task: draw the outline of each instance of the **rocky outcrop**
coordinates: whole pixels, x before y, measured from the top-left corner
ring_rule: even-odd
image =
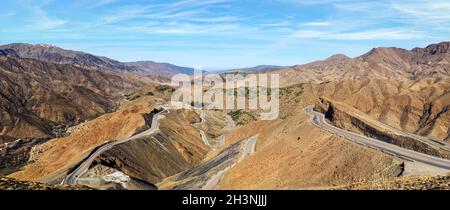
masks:
[[[327,119],[336,126],[344,129],[363,134],[369,137],[375,138],[388,143],[394,144],[398,146],[419,152],[443,158],[450,159],[450,151],[440,148],[436,147],[424,142],[417,139],[412,138],[408,136],[397,134],[386,129],[380,129],[379,127],[372,125],[364,120],[357,117],[348,111],[341,108],[337,106],[330,101],[321,97],[315,104],[314,110],[325,114],[325,118]]]
[[[30,152],[34,146],[45,142],[49,140],[48,136],[47,138],[32,138],[20,139],[13,141],[9,143],[5,143],[4,145],[0,146],[0,175],[7,175],[16,171],[22,166],[28,162],[30,158]]]
[[[78,184],[90,187],[94,189],[105,190],[153,190],[158,189],[153,185],[144,181],[140,180],[130,177],[122,172],[102,165],[97,165],[92,168],[88,170],[85,174],[77,180]]]
[[[69,135],[66,131],[66,126],[60,125],[56,126],[52,129],[52,135],[46,136],[39,138],[10,139],[5,140],[5,143],[0,144],[0,175],[7,175],[16,171],[20,170],[20,167],[28,163],[29,163],[30,158],[32,151],[35,146],[46,142],[54,137],[59,138]],[[34,152],[39,152],[38,150]]]
[[[420,117],[419,124],[418,128],[416,132],[421,135],[425,136],[430,134],[438,121],[446,118],[446,116],[449,116],[450,112],[450,104],[444,106],[440,105],[440,107],[432,103],[428,103],[424,106],[422,115]],[[450,135],[450,131],[446,133]]]

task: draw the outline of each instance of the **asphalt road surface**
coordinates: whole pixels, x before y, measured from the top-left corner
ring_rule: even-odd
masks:
[[[114,146],[125,143],[129,141],[135,140],[143,137],[148,136],[153,134],[159,130],[159,126],[158,117],[162,114],[167,112],[167,110],[163,110],[153,116],[150,129],[147,130],[141,133],[135,135],[127,139],[119,141],[115,141],[107,143],[101,146],[80,164],[73,172],[66,176],[66,177],[62,182],[62,184],[66,184],[68,185],[72,184],[76,184],[77,181],[79,177],[80,177],[87,171],[94,160],[97,157],[104,152],[108,150],[113,148]]]
[[[322,129],[339,136],[356,143],[372,148],[377,149],[388,154],[410,161],[414,161],[422,163],[427,165],[436,167],[450,171],[450,160],[440,158],[418,152],[411,150],[406,149],[392,144],[387,143],[377,139],[358,134],[336,127],[328,122],[323,114],[318,112],[314,111],[311,106],[304,109],[311,117],[311,123],[316,126]]]
[[[210,149],[215,150],[216,150],[216,148],[210,144],[208,138],[206,134],[203,130],[199,129],[199,132],[202,140],[204,144],[208,146]],[[196,113],[199,114],[201,121],[197,124],[202,125],[206,123],[205,113],[204,112],[200,110],[196,110]]]
[[[245,141],[241,154],[241,155],[237,161],[231,166],[219,172],[210,178],[207,182],[202,188],[202,190],[215,190],[217,186],[222,179],[226,171],[233,167],[247,157],[253,153],[254,153],[257,141],[258,136],[257,135],[243,141]]]

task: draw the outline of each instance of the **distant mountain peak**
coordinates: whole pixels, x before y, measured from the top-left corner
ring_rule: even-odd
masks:
[[[137,61],[135,62],[130,62],[126,63],[127,65],[136,67],[142,70],[147,74],[156,76],[160,76],[164,77],[169,78],[177,74],[186,74],[190,75],[193,74],[194,70],[193,68],[177,66],[169,63],[160,63],[152,61]]]
[[[237,72],[254,73],[261,73],[273,71],[289,68],[286,66],[268,65],[258,65],[258,66],[243,68],[234,69],[226,70],[215,72],[216,73],[228,73]]]
[[[333,55],[329,57],[326,59],[324,60],[327,61],[341,61],[350,60],[351,58],[343,54],[337,54]]]
[[[448,41],[444,42],[442,42],[435,44],[428,45],[427,47],[423,48],[415,48],[411,51],[417,52],[421,52],[419,51],[425,52],[429,54],[443,54],[450,53],[450,42]]]
[[[44,47],[44,48],[48,48],[57,47],[55,45],[49,44],[37,44],[37,46]]]
[[[388,57],[397,56],[403,54],[410,52],[409,51],[405,49],[394,47],[379,47],[371,49],[368,53],[362,55],[359,57],[357,58],[360,58],[364,60],[371,59],[377,59],[381,57]]]

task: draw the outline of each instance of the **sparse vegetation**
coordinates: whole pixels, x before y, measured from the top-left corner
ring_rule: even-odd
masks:
[[[205,108],[209,106],[209,103],[200,102],[196,101],[191,101],[190,105],[194,107],[198,107]]]
[[[0,180],[0,190],[91,190],[90,188],[83,186],[71,186],[53,185],[36,182],[26,181],[22,181],[11,178],[1,177]]]
[[[175,88],[172,87],[167,85],[159,85],[155,88],[158,92],[162,93],[166,92],[170,92],[171,93],[175,91]]]
[[[235,121],[237,125],[244,125],[252,121],[256,121],[257,119],[255,115],[247,111],[241,110],[237,110],[229,112],[229,114],[234,121]]]
[[[342,190],[450,190],[450,174],[449,174],[445,176],[425,177],[404,177],[391,179],[387,180],[377,181],[362,183],[358,183],[345,186],[336,187],[332,187],[331,189]]]

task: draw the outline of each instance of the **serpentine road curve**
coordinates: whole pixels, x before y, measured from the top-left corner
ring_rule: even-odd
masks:
[[[94,160],[97,157],[107,150],[111,149],[115,146],[134,140],[147,136],[151,135],[158,131],[159,131],[159,125],[158,118],[161,114],[169,112],[167,109],[162,109],[164,110],[155,114],[152,119],[151,125],[149,129],[141,133],[135,135],[125,140],[109,142],[99,147],[93,152],[74,170],[69,174],[66,177],[61,184],[69,185],[76,184],[77,180],[87,171]]]
[[[377,139],[358,134],[336,127],[328,122],[325,118],[324,114],[317,112],[313,110],[312,106],[307,107],[303,110],[311,116],[310,120],[312,124],[324,130],[334,134],[361,145],[377,149],[383,152],[406,160],[419,162],[426,165],[440,168],[445,170],[450,171],[450,160],[445,159],[425,154],[411,150],[406,149],[392,144],[387,143]]]

